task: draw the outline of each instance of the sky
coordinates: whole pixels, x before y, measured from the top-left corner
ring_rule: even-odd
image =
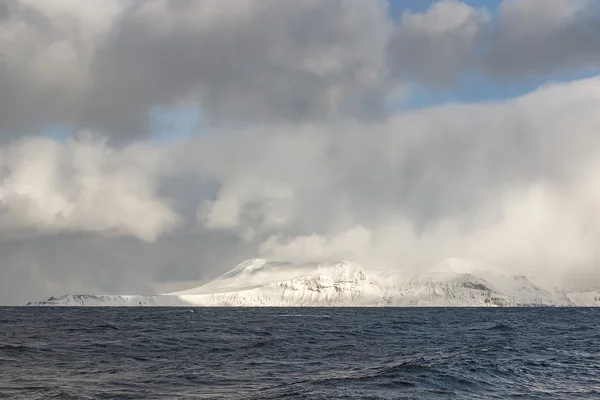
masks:
[[[452,256],[492,264],[509,274],[524,274],[561,287],[600,287],[600,47],[600,0],[396,1],[374,0],[199,0],[195,1],[137,0],[0,0],[0,304],[15,305],[66,293],[160,293],[189,288],[218,276],[250,257],[302,262],[350,259],[368,268],[422,270]]]

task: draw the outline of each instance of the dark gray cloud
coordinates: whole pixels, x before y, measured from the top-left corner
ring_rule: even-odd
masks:
[[[474,49],[492,17],[484,10],[478,10],[458,1],[452,0],[444,0],[433,4],[425,13],[414,13],[407,11],[402,15],[399,24],[390,41],[388,51],[390,68],[394,77],[413,82],[420,82],[426,85],[439,86],[447,86],[453,84],[462,70],[471,66],[477,59]]]
[[[61,124],[102,130],[114,136],[139,136],[149,134],[148,115],[152,106],[174,107],[183,102],[197,104],[209,122],[222,125],[262,122],[291,122],[322,121],[341,115],[366,116],[380,113],[382,105],[382,76],[385,72],[384,53],[388,35],[392,28],[383,1],[366,2],[349,0],[291,2],[242,0],[225,5],[209,0],[194,2],[171,2],[160,0],[137,2],[96,2],[98,17],[93,17],[88,7],[73,2],[70,6],[50,6],[27,0],[2,0],[6,16],[0,23],[0,42],[9,60],[0,71],[0,131],[20,133],[43,130],[49,126]]]
[[[161,293],[177,289],[185,289],[191,284],[213,278],[221,271],[255,254],[251,248],[244,249],[244,244],[238,244],[226,235],[216,233],[168,237],[152,245],[129,238],[114,238],[82,234],[50,236],[0,242],[0,250],[3,254],[0,269],[0,304],[21,305],[33,299],[43,299],[66,292],[75,293]],[[235,246],[236,252],[230,251]]]
[[[498,23],[485,38],[487,49],[483,57],[483,66],[487,72],[506,79],[515,76],[542,75],[587,68],[595,70],[600,69],[600,3],[594,0],[578,0],[572,1],[552,0],[548,1],[532,0],[524,1],[506,0],[499,9],[500,14]]]
[[[456,0],[437,1],[425,13],[405,13],[395,28],[387,15],[387,3],[383,0],[365,2],[360,0],[260,1],[241,0],[224,3],[212,0],[171,2],[166,0],[81,2],[43,2],[28,0],[0,0],[0,42],[2,61],[0,65],[0,135],[5,138],[42,133],[55,128],[97,130],[121,142],[153,133],[151,110],[156,107],[175,108],[184,104],[197,108],[210,126],[245,126],[254,124],[321,123],[342,119],[361,120],[388,115],[388,102],[398,97],[406,87],[416,83],[435,88],[452,86],[466,70],[504,79],[519,79],[529,75],[551,74],[586,68],[598,69],[600,15],[596,2],[585,0],[505,0],[496,16]]]
[[[477,9],[457,0],[440,0],[423,13],[405,12],[389,44],[389,64],[394,77],[432,87],[445,88],[458,84],[463,76],[475,73],[494,80],[523,82],[528,77],[543,77],[586,70],[597,71],[600,67],[600,4],[593,0],[506,0],[501,3],[497,15],[493,15],[484,8]]]

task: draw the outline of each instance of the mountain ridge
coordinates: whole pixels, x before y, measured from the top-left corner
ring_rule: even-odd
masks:
[[[190,289],[158,295],[101,295],[69,294],[39,302],[29,302],[29,306],[258,306],[312,306],[316,307],[389,306],[487,307],[492,306],[516,307],[523,306],[600,306],[600,293],[596,291],[569,292],[557,288],[539,286],[524,276],[507,276],[492,268],[468,261],[449,259],[422,274],[401,270],[367,270],[359,264],[347,261],[299,264],[255,258],[244,261],[226,273],[203,285]]]

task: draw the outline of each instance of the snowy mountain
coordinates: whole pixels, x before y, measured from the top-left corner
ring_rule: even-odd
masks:
[[[29,302],[30,306],[290,306],[452,306],[475,307],[498,306],[600,306],[600,295],[597,291],[579,292],[568,292],[554,288],[539,287],[524,276],[505,276],[491,267],[457,259],[449,259],[425,272],[417,274],[400,270],[377,271],[367,270],[355,263],[343,261],[330,263],[308,264],[297,264],[269,261],[262,259],[251,259],[240,264],[232,270],[204,285],[184,291],[151,296],[129,295],[68,295],[39,302]]]

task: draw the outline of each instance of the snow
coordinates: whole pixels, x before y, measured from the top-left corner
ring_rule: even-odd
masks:
[[[600,292],[595,290],[588,290],[590,291],[576,292],[568,292],[567,296],[571,302],[579,306],[586,307],[596,307],[600,306]]]
[[[419,274],[401,270],[365,270],[361,265],[346,261],[306,264],[271,261],[257,258],[245,261],[230,271],[204,285],[183,291],[151,296],[129,295],[66,295],[45,301],[27,303],[36,306],[290,306],[434,306],[449,307],[456,306],[479,307],[502,306],[600,306],[600,295],[597,291],[577,292],[568,292],[555,288],[540,287],[524,276],[506,276],[493,267],[462,259],[449,259]]]
[[[304,276],[313,272],[319,267],[319,264],[315,265],[300,265],[287,262],[279,262],[269,261],[258,258],[254,258],[243,262],[233,269],[205,285],[187,290],[171,293],[168,295],[194,295],[238,291],[251,289],[282,281],[288,280]]]

